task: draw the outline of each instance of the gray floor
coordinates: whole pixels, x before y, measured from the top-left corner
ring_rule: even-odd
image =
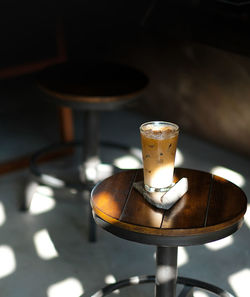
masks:
[[[23,197],[25,187],[29,179],[29,171],[25,170],[0,177],[0,296],[9,297],[77,297],[83,292],[85,296],[89,296],[107,283],[125,278],[129,276],[145,274],[154,274],[154,261],[155,247],[135,243],[120,239],[98,228],[98,242],[89,244],[87,237],[88,225],[88,202],[80,199],[67,200],[59,202],[52,199],[53,195],[47,188],[40,187],[34,195],[32,207],[29,213],[22,213],[18,211],[18,201]],[[236,296],[241,297],[250,297],[250,216],[248,211],[245,222],[242,228],[232,236],[220,241],[208,245],[180,248],[178,258],[180,275],[197,278],[207,281],[226,289]],[[222,166],[222,174],[231,174],[230,178],[241,186],[250,198],[250,159],[222,149],[181,132],[179,140],[177,165],[209,171]],[[129,111],[123,111],[116,113],[107,113],[102,115],[102,138],[121,142],[135,148],[140,148],[140,142],[138,128],[141,123],[150,119]],[[39,125],[31,125],[24,121],[22,135],[18,134],[14,125],[9,123],[7,115],[2,123],[6,126],[1,131],[5,134],[4,149],[1,153],[1,159],[5,159],[7,154],[12,154],[35,148],[41,144],[47,144],[53,139],[54,134],[46,134],[44,126],[38,134],[36,130]],[[133,287],[116,292],[117,296],[153,296],[153,287],[149,285]],[[204,297],[211,296],[204,292],[196,292],[194,297]],[[8,145],[11,144],[11,153]],[[54,118],[50,114],[49,119]]]

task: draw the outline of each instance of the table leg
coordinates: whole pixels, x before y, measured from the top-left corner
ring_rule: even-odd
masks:
[[[176,295],[177,273],[177,254],[178,248],[176,247],[163,247],[159,246],[157,247],[156,258],[156,266],[155,289],[155,297],[175,297]]]
[[[85,155],[85,161],[94,158],[98,157],[99,151],[99,116],[98,111],[86,111],[84,114],[84,135],[85,149],[84,147]]]
[[[97,182],[97,168],[100,163],[99,154],[99,115],[97,111],[91,111],[93,110],[84,112],[84,136],[83,159],[83,163],[80,169],[80,175],[81,181],[92,186]]]
[[[97,111],[86,111],[84,114],[84,159],[83,170],[82,175],[83,173],[84,179],[87,184],[90,190],[96,181],[97,167],[99,160],[99,115]],[[92,216],[92,210],[89,204],[90,211],[89,216],[89,242],[96,242],[96,225],[94,220]]]
[[[61,141],[64,142],[69,142],[74,140],[74,126],[73,121],[74,123],[73,117],[73,113],[71,108],[63,106],[60,106],[59,109],[60,127]]]

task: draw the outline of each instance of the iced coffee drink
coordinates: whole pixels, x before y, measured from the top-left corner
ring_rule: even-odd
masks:
[[[178,138],[179,131],[179,127],[175,124],[169,122],[156,121],[152,122],[143,123],[140,128],[142,151],[144,175],[144,186],[147,191],[150,192],[158,191],[161,192],[167,191],[173,182],[173,176],[175,157]]]

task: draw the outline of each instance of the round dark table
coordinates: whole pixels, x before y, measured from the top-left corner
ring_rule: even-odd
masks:
[[[132,100],[134,100],[141,96],[149,81],[148,77],[142,72],[135,68],[130,66],[111,62],[86,62],[75,60],[51,66],[38,73],[36,79],[38,86],[48,95],[50,99],[61,105],[68,106],[74,109],[88,111],[109,110],[113,110],[123,106]]]
[[[56,189],[60,187],[80,192],[84,190],[92,190],[93,186],[103,177],[99,177],[97,166],[101,163],[100,156],[101,146],[111,149],[117,149],[127,153],[131,154],[129,147],[118,143],[105,141],[100,141],[100,132],[101,128],[100,113],[107,111],[113,111],[124,107],[131,102],[141,97],[149,82],[148,77],[141,71],[131,66],[110,62],[80,61],[75,60],[51,66],[37,73],[36,78],[37,84],[46,96],[47,99],[61,106],[80,111],[83,119],[83,140],[60,143],[56,143],[40,150],[33,155],[30,162],[30,169],[32,174],[39,182]],[[79,179],[74,179],[60,178],[57,176],[49,176],[42,171],[38,162],[57,152],[71,151],[72,147],[77,147],[82,149],[83,155],[81,164],[79,164]],[[89,241],[96,241],[95,230],[95,225],[93,221],[92,215],[90,215],[90,220]],[[26,197],[21,209],[27,210],[31,202],[31,198]],[[114,164],[108,164],[112,166],[112,171],[116,169]],[[114,129],[117,129],[117,123],[113,122]],[[93,176],[87,172],[97,172]]]
[[[247,200],[243,191],[234,184],[222,178],[209,173],[191,169],[175,168],[174,183],[184,177],[188,178],[188,190],[180,200],[176,202],[171,209],[165,210],[157,208],[148,203],[138,191],[133,187],[133,183],[143,180],[143,170],[129,170],[118,173],[104,180],[93,189],[91,197],[91,205],[96,223],[106,230],[122,238],[140,243],[153,245],[157,246],[156,261],[156,275],[139,277],[134,283],[129,279],[114,284],[102,289],[103,296],[121,287],[137,283],[155,282],[155,297],[174,297],[176,293],[176,283],[183,284],[184,288],[179,296],[192,296],[193,288],[199,287],[224,297],[233,295],[211,284],[188,278],[177,277],[177,254],[178,246],[198,245],[224,238],[238,230],[242,225],[247,206]]]

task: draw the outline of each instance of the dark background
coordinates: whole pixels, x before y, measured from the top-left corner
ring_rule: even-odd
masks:
[[[137,111],[150,114],[154,118],[178,122],[183,130],[241,153],[250,155],[250,133],[248,128],[250,124],[250,67],[249,14],[250,4],[246,1],[215,1],[211,0],[147,1],[114,1],[89,0],[81,1],[29,1],[5,0],[0,3],[0,42],[0,66],[1,88],[3,88],[5,80],[31,75],[48,65],[72,59],[93,60],[112,60],[128,64],[142,70],[149,76],[151,84],[146,93],[143,104],[136,106]]]
[[[72,57],[80,56],[81,58],[110,56],[111,53],[124,43],[139,42],[141,38],[156,38],[161,43],[168,43],[170,39],[196,41],[249,56],[250,45],[249,40],[249,10],[250,6],[247,1],[214,1],[182,0],[130,1],[116,0],[104,1],[98,0],[86,1],[28,1],[6,0],[1,2],[0,7],[1,33],[1,68],[46,58],[54,57],[57,53],[56,37],[58,24],[63,26],[68,53]]]

